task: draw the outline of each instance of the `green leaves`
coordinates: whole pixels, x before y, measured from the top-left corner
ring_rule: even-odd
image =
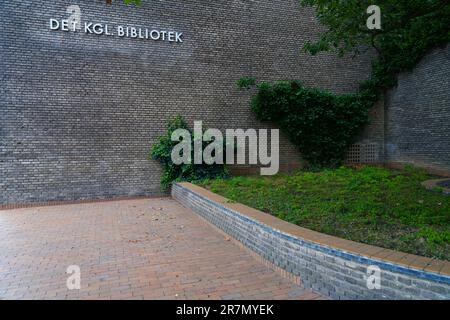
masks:
[[[373,101],[356,94],[336,95],[323,90],[305,88],[299,81],[281,81],[273,84],[262,83],[257,86],[258,92],[252,100],[252,110],[260,121],[271,121],[278,125],[283,132],[288,136],[291,142],[297,146],[305,160],[313,167],[335,167],[340,165],[345,156],[346,151],[356,135],[368,121],[368,111]]]
[[[256,79],[252,77],[244,77],[240,79],[236,82],[237,87],[241,89],[248,89],[256,84]]]
[[[133,4],[137,5],[141,5],[141,0],[124,0],[124,3],[127,5]]]
[[[378,56],[373,62],[372,77],[362,85],[363,90],[371,90],[364,94],[377,95],[384,90],[396,85],[396,75],[400,72],[410,70],[417,64],[419,60],[433,48],[447,44],[450,40],[450,3],[446,0],[348,0],[344,1],[326,0],[300,0],[301,6],[313,6],[316,10],[320,23],[325,26],[326,30],[317,41],[307,43],[304,49],[314,55],[323,51],[332,51],[342,56],[347,53],[360,54],[364,48],[373,47],[378,52]],[[365,10],[371,5],[378,5],[381,10],[382,30],[369,30],[366,25],[368,15]]]
[[[398,73],[413,68],[425,54],[435,47],[447,44],[450,40],[450,5],[448,0],[347,0],[343,1],[329,0],[300,0],[301,6],[314,6],[319,20],[327,29],[317,41],[307,43],[304,48],[313,55],[323,51],[332,51],[340,55],[349,53],[358,54],[371,46],[377,49],[378,55],[373,61],[371,78],[361,84],[359,92],[354,94],[338,95],[318,89],[306,89],[297,81],[279,82],[274,84],[262,83],[257,86],[258,92],[252,101],[252,109],[260,121],[271,121],[279,126],[299,149],[303,157],[313,167],[336,166],[341,163],[348,148],[358,133],[368,121],[368,110],[376,103],[383,91],[396,85]],[[374,4],[381,8],[382,20],[382,30],[369,30],[366,24],[368,7]],[[254,78],[243,78],[237,82],[239,88],[248,88],[256,84]]]
[[[228,175],[225,165],[208,165],[204,164],[196,165],[192,163],[188,164],[177,165],[173,163],[171,156],[173,148],[179,143],[171,140],[172,133],[178,129],[187,129],[193,137],[192,131],[187,125],[185,121],[181,116],[177,116],[169,121],[167,128],[167,134],[161,137],[158,143],[153,146],[150,154],[150,158],[161,163],[163,167],[163,172],[161,182],[162,190],[167,191],[169,190],[173,182],[186,181],[193,182],[207,179],[226,178]],[[192,149],[191,159],[194,159],[193,151],[194,153],[194,139],[191,139]],[[205,147],[206,142],[204,142]]]

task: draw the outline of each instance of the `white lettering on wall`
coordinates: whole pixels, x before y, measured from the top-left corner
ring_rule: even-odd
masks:
[[[79,19],[78,13],[74,13],[69,19],[60,19],[60,20],[52,18],[49,21],[49,27],[51,31],[63,31],[67,32],[70,31],[75,32],[80,31],[86,34],[98,35],[115,36],[122,38],[127,38],[144,40],[163,41],[174,43],[183,43],[183,33],[175,31],[150,29],[141,27],[119,25],[114,27],[108,24],[89,22],[84,22],[83,25]]]

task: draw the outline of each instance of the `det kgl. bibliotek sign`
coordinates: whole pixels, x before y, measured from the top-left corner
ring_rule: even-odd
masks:
[[[49,20],[49,28],[53,31],[78,32],[83,32],[86,34],[94,35],[136,39],[141,40],[160,41],[164,41],[176,43],[183,43],[183,33],[175,31],[152,29],[143,27],[119,25],[115,26],[103,23],[84,22],[68,19],[52,19]]]

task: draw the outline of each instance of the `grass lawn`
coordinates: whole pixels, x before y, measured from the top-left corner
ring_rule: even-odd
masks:
[[[299,172],[293,175],[279,175],[272,177],[240,177],[224,180],[205,181],[200,185],[233,201],[242,203],[303,227],[350,240],[424,256],[450,260],[450,197],[436,191],[427,191],[420,182],[432,178],[422,171],[410,168],[401,171],[370,167],[355,169],[343,168],[318,172]]]

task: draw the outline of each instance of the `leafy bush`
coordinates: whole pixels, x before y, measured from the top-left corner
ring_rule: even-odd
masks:
[[[301,152],[304,159],[308,161],[311,167],[334,167],[339,165],[344,157],[349,145],[353,143],[356,135],[368,121],[368,111],[373,101],[357,94],[336,95],[323,90],[306,88],[298,81],[283,81],[272,84],[264,83],[258,84],[258,92],[252,100],[252,110],[260,121],[269,121],[278,125],[283,132],[287,134],[291,142],[297,146]],[[246,82],[240,82],[246,84],[240,87],[247,87]]]
[[[191,135],[192,150],[191,159],[194,159],[194,143],[195,139],[202,139],[202,137],[194,137],[192,131],[180,115],[169,121],[166,135],[161,137],[158,143],[154,145],[151,151],[151,158],[160,162],[163,166],[163,174],[161,180],[162,191],[166,191],[169,190],[173,182],[180,182],[182,181],[195,182],[207,179],[224,178],[229,175],[225,166],[216,164],[210,165],[205,164],[197,165],[193,163],[189,164],[176,165],[172,161],[171,155],[173,147],[180,143],[177,141],[172,141],[171,137],[173,132],[178,129],[185,129],[189,131]],[[203,142],[203,147],[209,143],[207,142]]]
[[[396,85],[398,73],[412,69],[431,49],[448,44],[450,40],[450,5],[448,0],[385,0],[373,1],[349,0],[345,1],[299,0],[301,6],[313,6],[317,13],[317,19],[326,27],[317,41],[307,43],[303,49],[314,55],[324,51],[336,52],[341,56],[349,53],[360,54],[363,49],[374,48],[378,53],[372,64],[372,73],[369,79],[362,83],[359,91],[354,94],[337,95],[320,90],[303,88],[297,81],[278,83],[271,85],[265,83],[258,85],[259,92],[252,102],[253,109],[260,120],[271,121],[280,126],[295,145],[299,147],[303,157],[313,166],[334,166],[340,163],[344,158],[346,150],[366,121],[368,111],[379,99],[383,91]],[[371,4],[380,5],[382,16],[382,30],[369,30],[366,25],[366,9]],[[240,88],[246,88],[255,84],[254,78],[242,78],[237,83]]]

